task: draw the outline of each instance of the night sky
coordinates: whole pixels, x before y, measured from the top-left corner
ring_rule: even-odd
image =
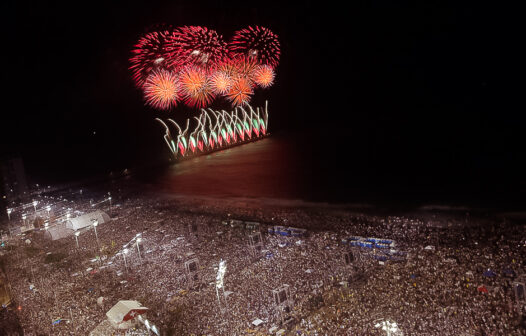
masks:
[[[485,194],[519,203],[526,189],[524,174],[524,107],[518,103],[522,93],[516,65],[520,46],[518,11],[497,4],[433,1],[398,2],[378,1],[358,2],[342,7],[335,2],[306,1],[299,5],[262,1],[234,2],[230,1],[102,2],[63,2],[2,1],[2,74],[4,82],[0,155],[22,155],[29,175],[35,180],[63,181],[88,175],[166,159],[160,126],[152,119],[163,114],[146,107],[140,91],[135,89],[128,68],[131,48],[141,34],[156,24],[201,25],[217,30],[227,40],[235,30],[251,24],[266,26],[279,35],[282,46],[282,56],[275,86],[253,98],[259,102],[270,96],[273,132],[315,139],[318,144],[297,150],[310,151],[316,160],[326,160],[328,165],[342,165],[341,157],[364,163],[370,173],[369,178],[400,187],[395,181],[408,180],[408,184],[423,187],[462,186],[462,190],[472,190],[474,197]],[[360,152],[348,152],[350,142],[363,144]]]

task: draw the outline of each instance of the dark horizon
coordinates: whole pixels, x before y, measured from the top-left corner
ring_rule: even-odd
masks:
[[[9,106],[3,113],[0,155],[21,155],[31,180],[42,183],[66,181],[168,159],[169,155],[162,139],[162,130],[153,117],[168,115],[145,106],[140,90],[135,89],[128,66],[131,47],[142,33],[158,24],[185,25],[202,25],[216,30],[227,39],[236,30],[249,25],[267,26],[280,36],[282,55],[275,84],[271,89],[257,92],[253,101],[257,106],[269,98],[270,129],[275,135],[304,137],[305,141],[295,140],[297,151],[311,159],[314,184],[326,183],[318,177],[345,164],[350,165],[349,173],[341,172],[327,180],[344,179],[341,183],[396,195],[411,198],[417,190],[437,193],[446,202],[457,198],[479,200],[484,203],[507,202],[519,205],[525,194],[523,125],[525,117],[516,103],[518,87],[514,71],[516,25],[512,11],[483,4],[434,3],[414,4],[379,1],[342,7],[309,2],[299,7],[265,2],[256,8],[249,4],[214,1],[208,3],[184,4],[159,3],[91,4],[79,9],[74,4],[2,3],[7,56],[3,82],[11,83],[5,96]],[[188,110],[176,109],[171,115],[183,119]]]

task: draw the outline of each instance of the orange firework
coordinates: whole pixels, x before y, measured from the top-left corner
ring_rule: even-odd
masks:
[[[147,78],[144,87],[144,94],[147,103],[156,108],[166,110],[176,106],[177,105],[177,101],[180,97],[180,84],[175,73],[164,69],[159,69],[153,71]]]
[[[182,86],[182,90],[185,97],[185,103],[190,106],[199,108],[204,107],[210,104],[214,98],[214,94],[212,90],[211,80],[207,77],[205,70],[197,67],[188,67],[182,71],[180,78]]]
[[[257,67],[257,63],[256,63],[251,59],[247,57],[238,57],[234,61],[233,60],[236,71],[239,76],[244,77],[249,80],[252,81]]]
[[[263,88],[267,88],[271,86],[273,84],[275,75],[273,68],[267,65],[259,65],[261,66],[257,66],[254,72],[253,79],[256,84]]]
[[[211,75],[210,79],[212,87],[212,90],[217,94],[223,95],[227,93],[230,89],[232,85],[233,80],[231,76],[227,73],[223,71],[216,71]]]
[[[231,88],[226,94],[227,99],[231,101],[234,106],[238,106],[246,104],[250,101],[251,96],[253,93],[253,89],[251,83],[249,79],[245,77],[239,77],[234,80]]]

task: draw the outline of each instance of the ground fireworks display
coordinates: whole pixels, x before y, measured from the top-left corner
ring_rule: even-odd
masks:
[[[179,103],[199,109],[210,106],[215,100],[222,97],[230,102],[235,107],[248,104],[256,89],[269,87],[273,84],[280,55],[280,46],[277,36],[267,28],[256,26],[236,31],[228,43],[214,30],[199,26],[186,26],[173,29],[167,29],[148,33],[141,37],[132,50],[131,64],[130,68],[136,85],[143,90],[146,103],[155,108],[163,110],[174,109]]]

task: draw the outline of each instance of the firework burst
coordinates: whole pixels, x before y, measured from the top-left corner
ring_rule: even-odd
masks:
[[[252,85],[254,74],[255,76],[255,71],[257,67],[257,63],[251,58],[243,56],[236,58],[232,61],[234,65],[235,71],[237,76],[246,78],[250,83]]]
[[[280,44],[277,36],[273,32],[266,28],[257,26],[253,27],[249,26],[249,27],[236,32],[229,45],[229,49],[234,57],[243,55],[255,59],[258,63],[270,65],[275,68],[279,64],[280,50]]]
[[[169,67],[173,58],[173,52],[170,46],[172,44],[173,34],[171,31],[166,30],[158,32],[152,32],[142,36],[132,50],[132,56],[129,60],[131,64],[129,68],[132,72],[133,79],[138,87],[142,87],[144,84],[149,74],[155,69]]]
[[[211,30],[205,27],[195,26],[185,26],[176,30],[171,46],[175,51],[180,65],[196,65],[204,67],[208,69],[223,61],[228,56],[228,48],[221,35],[218,35],[215,30]]]
[[[214,98],[214,94],[212,90],[212,84],[206,73],[203,69],[196,67],[186,67],[181,73],[180,78],[182,86],[182,90],[185,97],[185,102],[188,106],[200,108],[205,107],[211,103]]]
[[[254,82],[258,85],[263,88],[267,88],[271,86],[274,82],[275,74],[273,68],[267,65],[258,65],[255,70],[252,78]]]
[[[239,77],[234,80],[231,88],[225,95],[229,101],[231,101],[233,106],[239,106],[249,103],[250,99],[254,92],[251,83],[249,79],[244,77]]]
[[[152,106],[159,109],[167,110],[176,106],[177,102],[180,98],[180,92],[181,86],[175,73],[164,69],[153,70],[153,72],[147,78],[143,87],[146,102]]]
[[[226,94],[230,89],[232,85],[233,80],[232,76],[227,73],[228,72],[220,71],[216,71],[210,76],[210,80],[213,92],[217,94],[222,95]]]

